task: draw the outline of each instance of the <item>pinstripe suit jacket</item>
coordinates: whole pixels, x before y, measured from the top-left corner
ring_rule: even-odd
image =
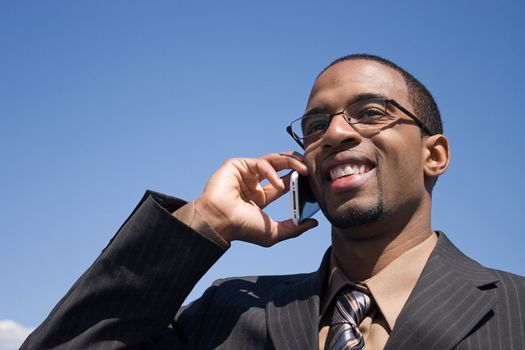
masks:
[[[108,349],[127,348],[156,349],[314,349],[318,348],[319,304],[327,261],[326,255],[318,271],[308,274],[240,278],[217,281],[197,300],[187,307],[180,309],[182,303],[195,284],[223,253],[222,249],[176,220],[164,209],[173,209],[183,204],[181,200],[149,192],[95,262],[81,277],[40,326],[28,338],[21,349]],[[485,268],[464,255],[441,232],[437,245],[411,295],[399,316],[385,349],[525,349],[525,283],[522,277]]]

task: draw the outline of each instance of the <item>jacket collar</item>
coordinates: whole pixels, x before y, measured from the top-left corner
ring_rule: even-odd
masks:
[[[294,281],[292,281],[279,292],[276,297],[269,301],[266,305],[267,325],[269,333],[275,349],[294,349],[301,350],[318,348],[319,338],[319,313],[320,297],[325,279],[327,269],[329,265],[331,249],[328,249],[324,256],[321,264],[319,268],[316,272],[305,275]]]
[[[492,309],[496,301],[496,295],[495,291],[497,278],[494,274],[460,252],[443,233],[439,232],[438,242],[407,302],[402,310],[386,345],[384,349],[451,349],[473,329]]]

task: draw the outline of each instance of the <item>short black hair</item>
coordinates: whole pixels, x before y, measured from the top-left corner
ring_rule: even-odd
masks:
[[[341,62],[352,60],[357,60],[362,59],[377,62],[393,69],[398,72],[403,76],[408,92],[408,97],[410,102],[414,108],[414,112],[424,123],[432,134],[433,135],[443,133],[443,128],[441,116],[437,104],[429,90],[418,80],[410,73],[396,64],[380,56],[360,53],[361,54],[352,54],[341,57],[335,60],[322,70],[318,77],[331,67]]]

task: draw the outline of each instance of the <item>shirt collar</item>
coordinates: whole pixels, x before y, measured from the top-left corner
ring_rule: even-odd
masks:
[[[358,284],[349,280],[344,274],[337,261],[332,250],[330,262],[327,284],[328,282],[328,287],[322,295],[320,308],[321,312],[320,317],[323,318],[338,292],[344,287],[350,285],[354,286],[358,289],[367,288],[370,292],[378,307],[388,324],[390,331],[393,329],[397,318],[414,287],[427,261],[437,242],[437,234],[432,234],[424,241],[404,253],[379,272],[370,278]]]

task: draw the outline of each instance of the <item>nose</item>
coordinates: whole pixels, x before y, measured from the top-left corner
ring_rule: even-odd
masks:
[[[356,130],[353,125],[348,123],[343,115],[335,115],[330,122],[323,136],[322,141],[322,147],[336,147],[340,146],[344,144],[353,146],[358,144],[362,141],[362,137]]]

